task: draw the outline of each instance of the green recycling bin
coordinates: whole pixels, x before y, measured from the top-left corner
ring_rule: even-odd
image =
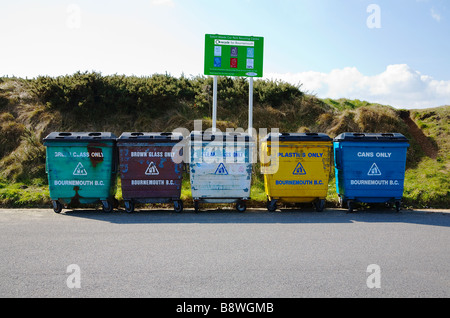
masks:
[[[50,196],[55,213],[62,212],[63,205],[77,206],[81,204],[93,204],[101,202],[105,212],[112,212],[115,199],[117,169],[118,165],[116,142],[116,136],[108,132],[53,132],[43,139],[46,147],[46,170],[48,177]]]

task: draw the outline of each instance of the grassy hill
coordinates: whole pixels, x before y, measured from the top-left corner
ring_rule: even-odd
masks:
[[[78,73],[71,75],[56,77],[39,77],[34,79],[0,78],[0,206],[49,206],[49,197],[45,167],[45,148],[41,141],[51,131],[110,131],[118,135],[125,131],[170,131],[179,127],[194,129],[194,120],[203,119],[203,129],[211,127],[212,91],[212,77],[179,78],[159,74],[147,77],[119,76],[103,76],[98,73]],[[411,146],[408,151],[404,201],[406,206],[418,208],[429,207],[449,207],[450,170],[449,141],[450,106],[421,110],[397,110],[392,107],[356,100],[345,100],[320,99],[303,93],[300,87],[277,81],[256,80],[254,84],[254,126],[257,131],[261,128],[278,128],[283,132],[324,132],[334,137],[343,132],[398,132],[404,134],[410,141]],[[221,77],[218,83],[218,128],[224,131],[228,127],[247,127],[248,111],[248,82],[240,78],[235,79]],[[265,202],[264,188],[258,163],[253,171],[252,204],[259,205]],[[328,206],[337,203],[333,173],[329,187]],[[190,200],[189,181],[183,184],[183,197],[188,205]],[[117,197],[121,199],[120,185]]]

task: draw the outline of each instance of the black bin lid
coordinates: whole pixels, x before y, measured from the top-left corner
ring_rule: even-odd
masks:
[[[62,141],[79,142],[87,142],[95,140],[96,141],[115,141],[116,137],[113,133],[109,132],[53,132],[43,139],[45,143]]]
[[[270,133],[262,140],[265,141],[270,141],[274,138],[278,137],[278,140],[283,142],[296,141],[332,141],[332,138],[327,135],[328,134],[320,133]]]
[[[152,143],[162,142],[175,141],[175,142],[183,140],[183,136],[181,133],[169,132],[125,132],[117,139],[118,143],[125,142],[154,142]]]
[[[341,134],[334,138],[334,142],[341,142],[345,141],[356,142],[408,142],[408,140],[403,134],[397,133],[350,133],[346,132]]]
[[[221,141],[225,142],[236,141],[241,141],[249,142],[253,140],[253,138],[247,133],[231,132],[233,133],[225,132],[216,132],[216,133],[201,131],[193,131],[190,135],[190,139],[194,141],[196,140],[207,141]]]

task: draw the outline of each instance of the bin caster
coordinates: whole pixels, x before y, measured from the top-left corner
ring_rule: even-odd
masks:
[[[267,200],[267,208],[269,212],[275,212],[277,208],[277,201],[275,200]]]
[[[62,208],[62,204],[58,201],[56,200],[52,200],[52,206],[55,213],[59,213],[61,212],[63,207]]]
[[[113,201],[113,207],[117,209],[119,207],[119,203],[118,198],[117,200],[114,196]]]
[[[401,203],[400,201],[396,201],[395,204],[395,206],[396,212],[400,212],[401,208]]]
[[[319,199],[314,202],[315,211],[316,210],[318,212],[323,212],[325,205],[325,200],[323,199]]]
[[[181,213],[183,210],[183,202],[181,200],[178,200],[174,201],[174,211],[177,213]]]
[[[124,202],[125,207],[125,211],[128,213],[130,213],[134,212],[134,210],[135,206],[133,201],[130,201],[128,200]]]
[[[353,208],[354,208],[353,202],[352,200],[348,200],[347,203],[348,213],[352,213],[353,212]]]
[[[342,208],[346,208],[347,206],[347,200],[343,199],[340,195],[339,197],[339,207]]]
[[[103,211],[109,213],[113,211],[113,204],[109,201],[111,200],[102,200],[102,203]]]
[[[236,210],[239,212],[245,212],[246,210],[246,203],[244,201],[240,200],[236,203]]]
[[[199,212],[199,201],[194,201],[194,210],[196,213]]]

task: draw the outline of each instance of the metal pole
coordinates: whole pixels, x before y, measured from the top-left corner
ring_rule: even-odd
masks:
[[[253,77],[250,77],[249,82],[249,109],[248,132],[251,137],[252,136],[253,126]]]
[[[216,127],[217,109],[217,80],[218,82],[217,76],[214,76],[213,93],[213,102],[212,121],[212,132],[216,132]]]

